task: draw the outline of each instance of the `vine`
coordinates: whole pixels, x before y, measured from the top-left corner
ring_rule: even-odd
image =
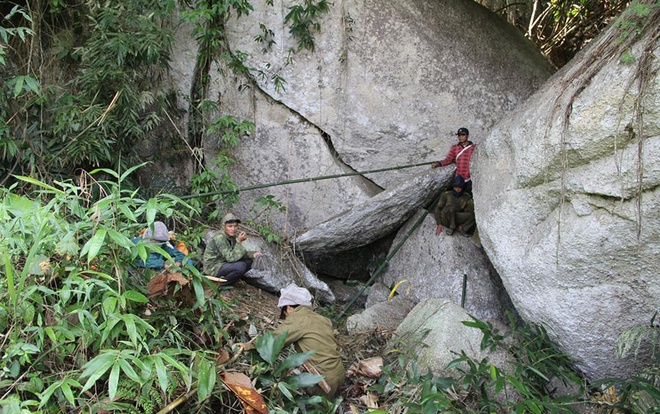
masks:
[[[320,20],[323,15],[329,12],[329,3],[325,0],[321,0],[317,2],[313,0],[304,0],[303,4],[294,5],[289,8],[289,12],[286,16],[284,22],[289,25],[289,32],[297,41],[297,52],[304,49],[315,52],[315,43],[314,32],[319,32],[321,28]]]
[[[648,51],[658,39],[658,20],[660,20],[660,7],[649,0],[637,2],[625,13],[621,17],[616,26],[623,29],[611,31],[607,37],[600,40],[598,45],[587,53],[581,66],[587,69],[580,71],[576,71],[561,81],[568,93],[559,95],[553,104],[550,119],[555,119],[558,111],[563,108],[561,120],[560,180],[561,184],[557,222],[558,227],[556,249],[557,266],[559,262],[559,249],[561,238],[562,209],[566,200],[566,172],[571,163],[567,140],[572,104],[602,68],[613,59],[625,55],[628,48],[650,27],[652,31],[647,41],[643,58],[644,64],[638,64],[635,76],[630,81],[626,87],[626,95],[634,81],[639,82],[640,90],[638,98],[633,109],[633,116],[636,120],[637,130],[633,133],[638,136],[638,158],[637,181],[638,189],[636,197],[637,213],[637,229],[638,239],[641,232],[641,205],[642,189],[641,176],[643,169],[641,156],[643,125],[643,109],[640,105],[644,95],[649,76],[643,69],[648,63],[647,57]],[[566,101],[563,105],[559,102],[566,97]],[[545,132],[545,139],[549,132],[549,127]],[[644,13],[637,13],[641,9]]]

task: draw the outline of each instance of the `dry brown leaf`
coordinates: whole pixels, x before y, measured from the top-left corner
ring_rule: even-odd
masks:
[[[358,374],[371,378],[378,378],[381,376],[382,372],[383,361],[382,357],[373,357],[361,361],[358,365]]]
[[[347,376],[361,375],[370,378],[378,378],[381,376],[382,372],[383,361],[382,357],[373,357],[361,361],[356,365],[352,365],[347,372]]]
[[[374,393],[368,391],[367,396],[367,404],[366,404],[368,408],[379,408],[378,401],[378,395]]]
[[[261,395],[254,388],[248,376],[238,372],[231,372],[223,371],[220,375],[220,377],[223,382],[240,400],[246,414],[247,413],[268,414],[269,411]]]
[[[154,277],[150,281],[147,286],[147,290],[149,291],[149,297],[162,296],[167,294],[171,283],[177,283],[181,286],[185,286],[190,282],[179,272],[175,273],[171,273],[166,270]]]
[[[359,402],[363,405],[368,407],[369,408],[375,408],[373,409],[379,408],[377,395],[371,392],[366,393],[368,394],[359,397]]]
[[[218,356],[216,357],[218,366],[219,365],[221,365],[228,361],[230,358],[229,353],[224,349],[220,349],[222,350],[218,351]]]

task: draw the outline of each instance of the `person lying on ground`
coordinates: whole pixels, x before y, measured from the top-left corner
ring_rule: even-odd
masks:
[[[186,254],[172,244],[172,238],[173,232],[169,232],[165,224],[161,221],[155,221],[152,226],[146,228],[141,236],[136,237],[132,240],[136,244],[141,240],[150,243],[155,243],[162,249],[169,254],[176,266],[187,263],[193,264],[191,259],[186,260]],[[137,266],[144,267],[156,270],[161,270],[166,266],[168,259],[160,253],[151,251],[145,262],[140,258],[137,259]]]

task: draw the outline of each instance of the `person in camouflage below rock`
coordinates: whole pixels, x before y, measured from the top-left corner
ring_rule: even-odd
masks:
[[[446,191],[442,193],[433,213],[435,218],[436,224],[435,234],[438,235],[442,233],[443,229],[447,235],[452,235],[457,229],[464,235],[470,237],[474,234],[476,223],[474,211],[474,205],[472,197],[463,191],[464,181],[460,175],[453,178],[452,186],[452,190]]]
[[[254,258],[261,256],[260,252],[246,250],[242,243],[247,237],[246,232],[238,230],[238,225],[241,221],[232,213],[228,213],[222,218],[221,225],[224,230],[214,235],[206,246],[203,257],[204,273],[224,279],[223,285],[230,285],[234,283],[244,276],[246,272],[251,269]]]

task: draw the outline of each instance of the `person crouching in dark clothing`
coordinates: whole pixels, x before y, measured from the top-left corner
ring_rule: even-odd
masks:
[[[453,180],[451,190],[442,193],[433,213],[435,218],[436,224],[435,234],[438,235],[444,231],[446,235],[452,235],[457,230],[467,237],[471,237],[474,233],[476,223],[474,211],[474,205],[472,197],[463,191],[464,181],[461,176],[456,176]]]

